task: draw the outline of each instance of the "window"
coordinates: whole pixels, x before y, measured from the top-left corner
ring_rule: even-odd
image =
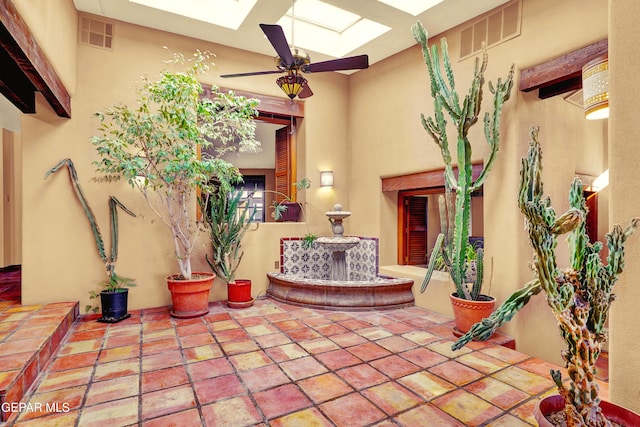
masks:
[[[424,266],[428,263],[430,253],[441,230],[439,206],[439,196],[444,194],[444,169],[436,170],[382,178],[382,192],[397,192],[398,250],[398,264]],[[482,190],[472,194],[470,237],[470,242],[481,240],[484,234],[483,229],[483,203]],[[474,179],[478,177],[483,167],[481,163],[473,164],[473,175]]]
[[[261,178],[264,182],[264,192],[262,202],[262,215],[265,222],[274,221],[269,208],[276,201],[281,201],[285,196],[290,197],[295,194],[293,190],[293,183],[297,181],[297,156],[299,140],[304,140],[303,135],[298,135],[297,130],[304,116],[304,102],[234,90],[235,94],[260,100],[258,107],[259,115],[256,119],[257,124],[256,139],[263,143],[259,153],[227,153],[223,158],[239,168],[245,178],[251,176]],[[210,88],[204,85],[206,97],[210,92]],[[230,89],[220,88],[222,92]]]
[[[441,223],[439,201],[440,196],[444,194],[444,190],[441,186],[415,190],[401,191],[398,195],[399,217],[399,258],[398,263],[402,265],[409,265],[426,266],[430,257],[438,235],[441,231]],[[483,201],[482,192],[472,194],[471,209],[471,219],[469,241],[473,244],[483,240]]]

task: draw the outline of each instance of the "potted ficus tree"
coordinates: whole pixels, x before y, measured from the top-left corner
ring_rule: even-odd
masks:
[[[202,226],[202,216],[196,213],[196,193],[207,194],[211,192],[211,178],[215,177],[222,185],[231,185],[239,176],[237,169],[219,157],[229,150],[252,150],[259,144],[254,138],[257,100],[236,96],[233,92],[223,93],[213,86],[209,95],[203,96],[204,90],[197,77],[208,70],[211,53],[198,51],[188,60],[181,54],[175,54],[170,64],[186,67],[185,71],[163,71],[155,82],[144,77],[137,92],[137,107],[118,104],[96,114],[100,120],[99,128],[101,135],[92,137],[92,141],[101,160],[94,162],[103,181],[124,178],[131,186],[140,190],[149,206],[171,232],[180,273],[168,276],[167,283],[172,295],[173,307],[171,314],[176,317],[185,318],[201,316],[208,312],[209,292],[215,276],[209,272],[192,272],[191,261],[197,238]],[[200,149],[212,146],[214,155],[200,155]]]
[[[66,166],[75,193],[82,206],[91,228],[99,255],[104,264],[107,278],[102,284],[102,290],[98,293],[94,291],[90,291],[90,299],[100,298],[102,315],[97,321],[108,323],[115,323],[130,317],[128,310],[128,287],[135,286],[134,279],[127,278],[116,274],[116,264],[118,253],[118,222],[117,207],[121,208],[124,212],[134,217],[135,215],[113,196],[109,198],[111,248],[109,256],[107,254],[101,232],[79,182],[77,172],[71,159],[65,158],[45,173],[45,179],[62,168]],[[99,307],[89,304],[84,308],[88,312],[97,313]]]
[[[496,329],[509,320],[537,294],[545,292],[546,300],[558,323],[561,335],[567,346],[561,353],[569,375],[569,382],[563,382],[560,371],[551,370],[551,376],[560,394],[547,397],[540,402],[535,412],[539,425],[543,427],[557,425],[588,427],[612,426],[612,422],[627,427],[640,425],[640,415],[599,398],[599,387],[596,380],[597,362],[607,338],[607,321],[610,307],[615,298],[613,288],[624,267],[624,249],[626,240],[640,225],[640,218],[633,218],[626,228],[617,225],[606,235],[608,254],[605,263],[600,256],[602,242],[590,242],[585,223],[587,209],[580,180],[576,178],[570,186],[568,211],[558,218],[548,196],[544,197],[542,178],[542,154],[538,138],[539,127],[531,130],[531,140],[528,156],[522,160],[518,200],[520,210],[525,217],[530,243],[534,251],[534,279],[504,301],[490,317],[475,325],[452,346],[455,351],[473,339],[486,340]],[[558,268],[555,251],[558,237],[567,233],[571,267],[563,269]],[[546,417],[555,412],[564,424],[553,423]]]
[[[242,200],[244,191],[231,189],[227,186],[215,185],[208,198],[208,206],[204,209],[206,222],[211,244],[212,252],[211,258],[206,256],[207,261],[213,271],[227,284],[228,296],[227,304],[232,308],[244,308],[252,306],[254,302],[251,293],[251,279],[236,279],[236,271],[243,257],[243,252],[241,247],[242,239],[253,223],[257,228],[259,224],[253,222],[256,212],[249,202]]]
[[[473,250],[469,241],[471,202],[471,195],[482,187],[496,159],[500,141],[500,121],[503,104],[509,99],[513,84],[514,67],[512,66],[505,80],[499,79],[494,87],[490,82],[489,88],[493,96],[493,112],[484,114],[484,132],[490,152],[478,177],[473,177],[472,148],[468,135],[471,127],[477,123],[480,115],[488,56],[484,52],[481,63],[477,57],[474,72],[469,91],[461,103],[456,88],[450,64],[446,39],[441,39],[442,65],[436,44],[430,49],[428,43],[428,35],[419,20],[412,28],[415,40],[421,45],[431,84],[431,94],[434,100],[434,117],[421,116],[423,127],[440,148],[444,164],[445,195],[439,198],[442,231],[437,238],[420,291],[424,292],[431,279],[437,260],[442,259],[455,286],[455,290],[450,297],[452,303],[456,324],[453,332],[459,335],[466,332],[474,323],[490,314],[494,310],[495,298],[481,293],[483,278],[483,249],[479,246],[475,251],[475,256],[469,257],[469,253]],[[446,112],[457,131],[456,151],[457,155],[457,177],[454,169],[454,163],[450,151],[445,116]],[[471,266],[475,267],[475,274],[470,274]]]

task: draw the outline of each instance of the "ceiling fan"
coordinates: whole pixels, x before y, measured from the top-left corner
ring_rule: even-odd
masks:
[[[307,81],[301,74],[368,68],[368,54],[313,63],[307,53],[295,47],[290,48],[281,26],[273,24],[260,24],[261,28],[277,53],[275,58],[277,70],[260,71],[254,72],[221,75],[220,77],[227,78],[269,74],[286,73],[286,75],[278,78],[276,82],[289,98],[293,99],[297,96],[302,99],[313,95]]]

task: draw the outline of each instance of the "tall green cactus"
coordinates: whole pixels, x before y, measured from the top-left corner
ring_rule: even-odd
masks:
[[[429,49],[428,36],[419,20],[412,28],[415,40],[422,46],[423,56],[428,69],[431,85],[431,94],[434,100],[434,118],[421,115],[423,127],[440,148],[444,163],[445,195],[439,199],[442,225],[441,236],[437,240],[421,288],[422,293],[431,279],[437,254],[441,252],[460,298],[477,300],[481,294],[483,255],[481,247],[477,251],[477,273],[471,290],[466,283],[467,271],[469,266],[466,256],[469,244],[471,194],[481,188],[494,164],[499,148],[500,136],[499,132],[502,106],[509,99],[513,85],[514,67],[513,64],[505,80],[499,79],[494,87],[489,81],[489,89],[493,96],[493,112],[484,114],[484,134],[489,147],[489,154],[482,170],[475,180],[472,175],[472,150],[468,135],[470,128],[478,121],[483,97],[484,75],[487,66],[488,56],[485,51],[481,61],[476,57],[473,78],[469,92],[461,103],[457,92],[449,58],[446,38],[441,38],[442,65],[436,44]],[[454,172],[454,166],[450,150],[446,126],[445,112],[452,121],[457,132],[457,161],[458,177]]]
[[[538,127],[531,129],[531,141],[527,158],[522,160],[518,201],[520,209],[526,219],[530,242],[534,250],[533,266],[536,278],[505,301],[490,317],[475,325],[453,345],[453,350],[458,349],[474,338],[485,339],[496,329],[511,318],[535,295],[544,291],[549,306],[554,313],[567,347],[562,353],[570,379],[568,388],[563,382],[559,371],[552,371],[551,375],[566,403],[565,410],[568,426],[611,426],[610,422],[604,418],[599,407],[598,386],[595,380],[597,360],[607,337],[606,323],[610,306],[614,299],[613,287],[624,267],[624,247],[626,239],[640,226],[640,218],[633,218],[625,229],[616,224],[606,238],[609,252],[606,264],[602,261],[599,254],[603,246],[600,242],[590,243],[584,220],[587,210],[580,181],[576,178],[571,185],[569,197],[570,209],[558,218],[549,198],[543,195],[541,152],[538,136]],[[569,233],[570,267],[564,270],[558,269],[555,253],[558,235]]]
[[[45,173],[45,179],[65,166],[67,167],[72,186],[89,222],[99,255],[104,264],[108,279],[102,283],[104,289],[111,291],[116,291],[125,287],[130,287],[135,286],[134,280],[116,274],[115,268],[118,252],[118,221],[117,208],[120,207],[123,211],[136,218],[136,215],[128,209],[119,201],[113,196],[109,197],[111,248],[109,256],[106,252],[104,242],[93,212],[79,183],[77,172],[71,159],[65,158],[59,162]],[[96,312],[98,309],[90,304],[84,307],[87,312],[91,311]],[[95,291],[90,291],[90,299],[95,299],[98,295]]]

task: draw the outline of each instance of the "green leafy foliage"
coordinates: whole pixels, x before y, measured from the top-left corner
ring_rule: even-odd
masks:
[[[310,249],[318,238],[318,236],[317,235],[310,232],[309,232],[303,236],[302,243],[302,247],[306,249]]]
[[[107,281],[101,283],[103,289],[101,290],[108,292],[122,292],[125,288],[134,287],[136,286],[134,279],[124,277],[116,275],[112,275]],[[97,313],[99,309],[97,306],[88,303],[85,307],[85,311],[88,312]],[[97,299],[100,297],[100,293],[95,291],[90,291],[89,295],[90,300]]]
[[[123,178],[133,187],[140,190],[151,208],[171,231],[181,275],[185,278],[191,278],[191,258],[202,221],[189,207],[195,205],[195,193],[209,194],[213,192],[212,182],[217,182],[219,186],[229,186],[239,175],[237,169],[220,158],[224,153],[235,150],[248,151],[255,149],[259,144],[255,139],[255,123],[257,100],[237,96],[232,92],[224,93],[214,86],[206,92],[198,80],[198,76],[207,72],[212,53],[197,51],[188,59],[177,53],[169,63],[176,67],[186,67],[186,71],[163,71],[156,81],[143,78],[137,93],[137,107],[117,104],[95,115],[100,119],[99,134],[91,139],[100,159],[94,163],[101,176],[98,180],[108,182]]]
[[[483,254],[481,249],[476,251],[476,265],[478,272],[470,290],[467,281],[469,266],[468,256],[469,250],[469,234],[471,214],[471,194],[481,188],[496,159],[500,141],[500,121],[503,104],[509,99],[513,85],[514,65],[511,68],[505,80],[499,79],[495,85],[489,82],[489,89],[493,96],[492,104],[493,112],[484,114],[484,135],[489,147],[489,155],[478,177],[473,179],[472,148],[468,136],[470,128],[477,123],[480,116],[488,57],[485,51],[481,62],[477,57],[469,91],[461,103],[456,88],[445,37],[441,39],[442,64],[437,44],[429,48],[427,33],[419,21],[411,28],[416,42],[421,45],[424,59],[429,73],[431,92],[434,102],[434,117],[421,116],[423,127],[439,147],[444,164],[445,195],[440,198],[441,234],[442,238],[438,238],[434,249],[435,253],[441,252],[441,257],[456,287],[456,293],[460,298],[478,300],[482,284]],[[450,150],[445,116],[449,117],[457,134],[456,148],[458,175],[454,174],[454,165]],[[431,279],[438,257],[431,256],[421,288],[423,293]]]

